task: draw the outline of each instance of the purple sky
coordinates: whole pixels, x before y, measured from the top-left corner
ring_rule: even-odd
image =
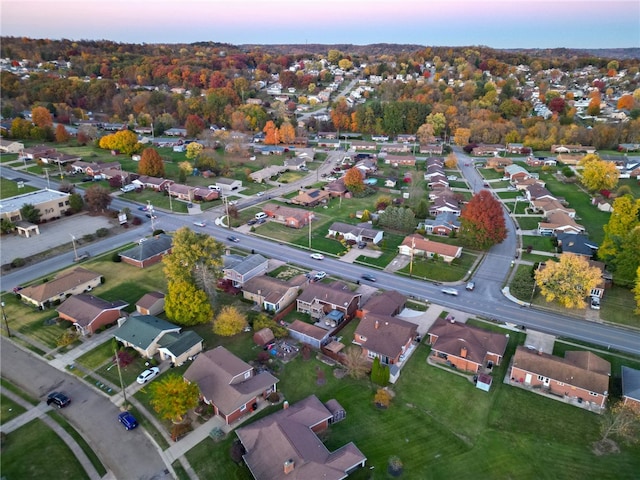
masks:
[[[313,43],[332,44],[407,43],[438,46],[484,45],[496,48],[541,48],[564,47],[589,48],[640,47],[640,1],[542,0],[321,0],[86,0],[82,1],[54,0],[0,0],[0,33],[4,36],[24,36],[32,38],[103,39],[129,43],[188,43],[200,41],[212,41],[236,44],[249,43]]]

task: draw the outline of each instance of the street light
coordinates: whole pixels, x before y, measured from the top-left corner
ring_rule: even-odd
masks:
[[[8,324],[8,320],[5,311],[4,306],[5,308],[5,303],[4,301],[0,302],[1,310],[1,311],[6,330],[7,334],[7,337],[11,338],[11,333]]]
[[[76,238],[73,234],[70,234],[74,251],[74,261],[77,261],[78,259],[77,250],[75,242]]]

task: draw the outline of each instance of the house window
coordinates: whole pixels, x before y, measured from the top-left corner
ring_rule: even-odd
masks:
[[[247,408],[246,405],[247,404],[243,405],[240,407],[240,411],[242,412],[246,411]]]
[[[376,357],[376,353],[371,351],[368,351],[368,358],[373,359],[377,358]]]
[[[590,395],[593,396],[597,397],[598,395],[598,393],[593,392],[589,392]]]
[[[249,379],[251,376],[251,371],[248,371],[244,373],[244,379]]]
[[[540,381],[544,381],[545,377],[540,375],[538,375],[537,378]]]
[[[564,386],[565,384],[561,382],[558,382],[557,385],[560,386]]]
[[[63,205],[63,202],[59,202],[58,205],[60,207],[64,206]]]

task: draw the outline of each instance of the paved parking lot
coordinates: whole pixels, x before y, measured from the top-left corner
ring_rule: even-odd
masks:
[[[102,216],[91,216],[87,214],[78,214],[69,217],[65,217],[55,221],[39,225],[40,234],[27,238],[14,235],[3,237],[0,252],[0,261],[2,265],[9,263],[16,258],[25,258],[46,251],[64,244],[68,244],[71,250],[72,246],[72,234],[77,239],[76,246],[80,255],[82,249],[81,240],[84,235],[93,234],[100,228],[109,228],[113,226],[110,219]]]

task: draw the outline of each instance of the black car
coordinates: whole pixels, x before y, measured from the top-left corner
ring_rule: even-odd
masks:
[[[256,219],[252,219],[247,222],[247,225],[253,225],[257,223],[258,221]]]
[[[376,280],[376,279],[373,275],[364,273],[366,274],[362,274],[361,278],[368,281],[373,282],[377,281]]]
[[[47,405],[53,405],[60,409],[68,406],[71,402],[70,398],[61,392],[53,392],[47,396]]]

